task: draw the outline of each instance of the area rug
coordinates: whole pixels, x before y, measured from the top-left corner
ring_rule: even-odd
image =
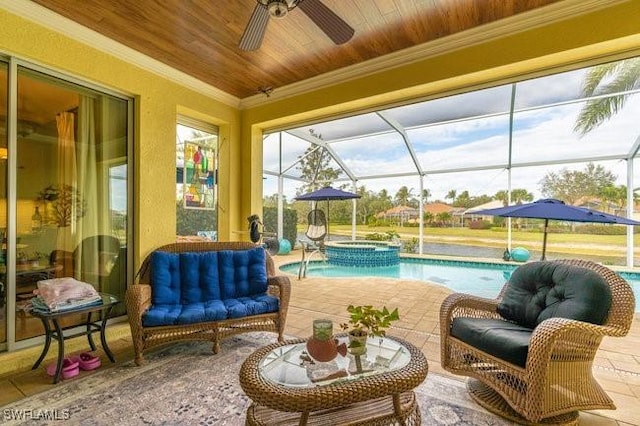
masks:
[[[68,380],[50,390],[21,400],[0,408],[1,425],[37,424],[131,425],[244,425],[246,411],[251,402],[239,385],[238,374],[241,363],[257,348],[274,342],[274,335],[267,333],[251,333],[223,341],[221,351],[214,355],[208,342],[191,342],[177,343],[149,353],[143,366],[138,367],[132,362],[114,366],[106,366],[102,370],[78,379]],[[416,389],[424,425],[509,425],[513,424],[488,413],[474,403],[467,395],[463,382],[429,372],[425,382]]]

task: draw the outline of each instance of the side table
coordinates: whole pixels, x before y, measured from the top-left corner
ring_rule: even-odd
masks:
[[[41,320],[45,330],[45,343],[41,354],[33,366],[32,370],[38,368],[48,352],[52,339],[58,340],[58,349],[57,366],[53,381],[54,384],[59,382],[64,358],[64,341],[71,338],[79,336],[86,335],[92,352],[96,350],[96,346],[93,340],[92,333],[99,331],[102,346],[110,361],[114,363],[115,359],[107,344],[105,333],[107,321],[114,306],[121,302],[115,296],[104,293],[99,293],[102,298],[102,303],[59,312],[44,312],[31,311],[31,315]],[[64,331],[77,326],[61,328],[59,324],[58,320],[66,316],[76,314],[82,314],[87,313],[87,319],[85,323],[85,330],[71,334],[65,334]],[[103,312],[102,319],[92,320],[92,312]]]

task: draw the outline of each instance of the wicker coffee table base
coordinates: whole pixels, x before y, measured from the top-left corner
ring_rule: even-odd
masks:
[[[362,402],[343,407],[317,411],[310,413],[306,423],[300,421],[304,413],[284,412],[253,404],[248,409],[246,419],[246,425],[266,426],[306,424],[319,426],[334,425],[355,425],[382,426],[402,424],[409,426],[419,426],[421,422],[421,417],[418,405],[413,390],[400,395],[401,412],[399,417],[395,414],[391,396]]]
[[[502,417],[522,425],[539,425],[578,426],[578,412],[576,411],[544,419],[537,423],[532,423],[521,416],[507,403],[501,395],[485,384],[478,380],[470,378],[467,382],[467,389],[472,399],[477,403],[489,411]]]

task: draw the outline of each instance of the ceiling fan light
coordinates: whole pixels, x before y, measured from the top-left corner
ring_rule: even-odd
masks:
[[[287,3],[283,1],[276,0],[276,1],[271,2],[267,5],[269,12],[270,16],[277,18],[284,18],[287,14],[289,9]]]

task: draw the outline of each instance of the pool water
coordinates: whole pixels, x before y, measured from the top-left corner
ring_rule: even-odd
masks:
[[[442,285],[454,291],[467,293],[482,297],[495,298],[512,272],[519,265],[482,262],[472,262],[419,258],[401,258],[399,265],[384,267],[350,267],[331,265],[322,261],[310,261],[307,271],[307,276],[318,277],[365,277],[372,276],[392,278],[411,279],[430,282]],[[634,272],[620,272],[619,274],[632,286],[636,300],[636,312],[640,312],[640,273]],[[299,262],[283,265],[280,269],[284,272],[298,275]]]

